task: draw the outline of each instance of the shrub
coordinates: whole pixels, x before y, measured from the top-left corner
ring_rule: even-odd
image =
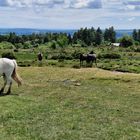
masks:
[[[140,46],[138,46],[134,48],[135,53],[136,52],[140,52]]]
[[[125,36],[121,38],[120,41],[121,46],[126,47],[132,46],[133,44],[133,39],[132,38],[128,36]]]
[[[2,53],[1,57],[2,55],[2,59],[3,58],[16,59],[16,58],[13,52],[5,52],[3,53]]]
[[[19,50],[18,49],[14,49],[14,52],[18,52]]]
[[[70,54],[64,53],[58,53],[60,54],[55,54],[51,56],[51,60],[52,59],[56,60],[59,59],[62,60],[60,59],[64,60],[62,59],[67,60],[72,60],[72,56]]]
[[[48,59],[48,55],[45,55],[45,59]]]
[[[57,60],[59,58],[58,55],[59,54],[55,54],[50,57],[50,58],[54,60]]]
[[[117,59],[121,58],[121,55],[116,53],[106,53],[102,54],[99,54],[98,56],[99,60],[100,58],[111,59]]]
[[[79,59],[80,57],[81,52],[78,51],[80,50],[76,50],[72,53],[72,57],[75,59]]]
[[[54,40],[51,45],[52,50],[53,49],[56,49],[56,42]]]
[[[140,45],[140,42],[136,41],[133,43],[137,46]]]
[[[11,43],[9,42],[4,41],[6,42],[1,42],[0,44],[0,48],[3,49],[12,49],[16,47]]]
[[[16,49],[23,48],[24,48],[23,44],[22,43],[18,43],[16,44],[15,45]]]
[[[69,54],[64,53],[60,53],[58,56],[58,59],[61,59],[72,60],[72,56]]]
[[[18,61],[18,66],[23,67],[27,67],[32,66],[30,65],[34,62],[28,61],[20,61],[19,63]]]
[[[29,41],[25,42],[23,48],[25,49],[27,49],[31,48],[31,45]]]

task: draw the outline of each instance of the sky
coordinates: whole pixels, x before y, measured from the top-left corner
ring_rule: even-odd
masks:
[[[27,28],[50,29],[78,29],[86,27],[91,28],[89,27],[93,27],[95,28],[99,27],[103,29],[108,28],[112,26],[116,29],[140,29],[140,0],[0,0],[0,28]]]

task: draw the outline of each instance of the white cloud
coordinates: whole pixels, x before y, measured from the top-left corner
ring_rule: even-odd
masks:
[[[72,2],[71,0],[70,7],[75,8],[87,8],[96,9],[97,7],[97,9],[100,8],[101,8],[102,4],[101,0],[73,0]]]
[[[127,4],[126,9],[131,10],[135,10],[136,7],[133,5],[128,5]]]
[[[123,3],[125,6],[126,4],[126,10],[140,10],[140,0],[124,0]]]
[[[1,0],[0,2],[2,3],[2,6],[17,7],[30,7],[32,4],[32,0]]]
[[[2,6],[17,7],[28,7],[39,6],[52,7],[50,6],[54,7],[52,6],[62,4],[64,3],[64,0],[0,0],[0,5]]]
[[[80,9],[84,8],[91,9],[110,8],[110,9],[112,8],[116,9],[133,10],[140,9],[140,0],[0,0],[0,6],[18,7],[20,8],[22,7],[26,8],[37,7],[43,8],[41,7],[48,8],[55,8],[59,7],[64,8],[69,8]]]
[[[63,8],[77,8],[75,9],[79,8],[77,9],[82,8],[101,8],[102,3],[101,0],[0,0],[0,5],[3,6],[19,7],[32,7],[36,6],[43,7],[51,8],[56,6],[60,7],[59,6]]]
[[[0,16],[1,18],[0,25],[4,27],[23,27],[29,28],[27,27],[36,28],[58,28],[56,29],[65,28],[72,28],[89,27],[94,26],[95,28],[99,26],[102,28],[106,28],[110,26],[113,26],[119,28],[128,28],[132,27],[135,28],[139,27],[140,19],[140,13],[138,10],[140,9],[140,5],[138,5],[138,0],[125,0],[0,0],[0,11],[1,9]],[[137,1],[137,5],[135,4]]]
[[[132,17],[127,19],[129,20],[127,21],[131,21],[135,20],[135,17]]]

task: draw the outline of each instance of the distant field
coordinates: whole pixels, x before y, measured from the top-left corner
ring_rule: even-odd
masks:
[[[76,69],[65,67],[54,67],[49,66],[45,67],[27,67],[19,68],[18,71],[19,75],[23,78],[23,87],[18,88],[14,81],[12,89],[12,94],[8,96],[0,96],[0,139],[5,140],[95,140],[133,140],[131,139],[138,140],[140,139],[140,74],[132,74],[106,71],[96,68],[86,68]],[[3,82],[1,77],[0,84]]]

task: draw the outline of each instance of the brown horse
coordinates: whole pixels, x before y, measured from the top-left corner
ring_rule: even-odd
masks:
[[[39,61],[42,61],[43,57],[43,55],[40,51],[37,56]]]
[[[92,51],[88,54],[80,54],[80,66],[84,65],[83,64],[83,61],[86,61],[86,64],[91,64],[92,66],[94,61],[97,67],[97,64],[96,59],[97,61],[96,54]]]

